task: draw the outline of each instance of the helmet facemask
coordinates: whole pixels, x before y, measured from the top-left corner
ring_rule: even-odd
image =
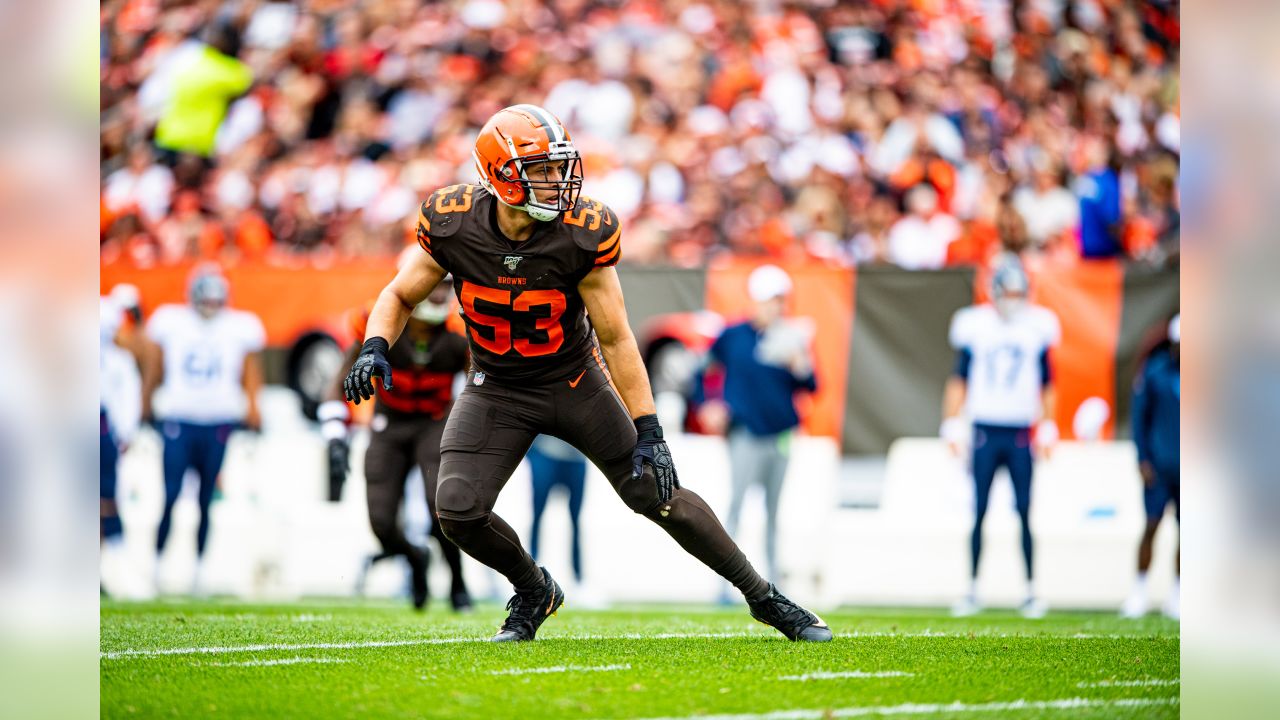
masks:
[[[1002,320],[1008,322],[1018,315],[1026,306],[1029,293],[1029,284],[1027,276],[1020,266],[1010,264],[999,268],[994,273],[992,283],[992,296],[998,314]]]
[[[523,210],[533,218],[544,222],[553,220],[562,213],[575,207],[581,188],[583,178],[581,157],[571,141],[566,140],[550,143],[548,151],[519,157],[513,142],[508,138],[507,143],[511,158],[497,170],[497,175],[521,186],[524,202],[520,205],[513,205],[503,200],[503,194],[496,191],[487,180],[480,158],[476,157],[481,183],[489,192],[506,204]],[[555,191],[554,201],[539,200],[538,192]],[[559,174],[552,171],[553,163],[562,163]]]

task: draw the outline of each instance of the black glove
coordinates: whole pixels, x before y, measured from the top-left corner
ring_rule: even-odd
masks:
[[[659,499],[663,503],[669,502],[675,490],[680,487],[672,458],[667,445],[663,439],[663,434],[656,415],[651,414],[638,418],[634,421],[638,436],[636,446],[633,452],[633,479],[637,480],[642,477],[645,463],[652,468],[657,486]]]
[[[386,357],[389,347],[387,341],[380,337],[372,337],[365,341],[361,351],[350,372],[344,381],[344,393],[347,400],[359,404],[362,399],[367,400],[374,396],[375,389],[372,379],[380,377],[384,390],[392,390],[392,369]]]
[[[349,471],[349,457],[350,447],[348,441],[344,438],[335,438],[328,441],[329,502],[339,502],[341,498],[341,492]]]

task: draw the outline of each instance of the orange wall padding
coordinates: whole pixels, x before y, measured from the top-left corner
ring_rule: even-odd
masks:
[[[1114,438],[1115,355],[1119,335],[1123,300],[1123,266],[1118,260],[1102,261],[1084,261],[1070,268],[1055,268],[1052,272],[1032,273],[1032,300],[1052,310],[1058,315],[1063,331],[1062,343],[1051,356],[1057,394],[1056,422],[1064,439],[1074,437],[1072,423],[1076,410],[1083,401],[1092,396],[1103,398],[1113,408],[1103,433],[1104,438]]]
[[[855,276],[852,270],[805,263],[776,263],[791,275],[795,287],[789,315],[812,317],[817,325],[814,353],[819,391],[809,400],[798,403],[803,420],[803,427],[809,434],[840,437],[845,411],[846,384],[848,379],[848,352],[853,329]],[[706,308],[722,315],[730,322],[740,321],[750,314],[753,305],[747,294],[747,279],[752,270],[767,262],[762,260],[738,258],[713,265],[708,271],[706,285]]]
[[[231,306],[252,310],[261,318],[267,333],[269,346],[287,346],[303,332],[326,323],[343,323],[347,312],[372,300],[395,274],[394,258],[380,261],[345,262],[341,268],[291,267],[260,264],[238,265],[224,269],[231,287]],[[194,265],[168,266],[142,269],[121,264],[101,266],[101,290],[104,294],[118,283],[131,283],[139,287],[144,308],[149,312],[161,304],[185,302],[187,280]]]

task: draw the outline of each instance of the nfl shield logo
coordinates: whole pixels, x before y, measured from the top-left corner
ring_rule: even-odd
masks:
[[[522,256],[514,255],[508,255],[504,257],[504,264],[509,272],[514,272],[523,258]]]
[[[486,377],[485,373],[482,371],[476,371],[473,377],[473,381],[474,385],[479,386],[483,385],[485,381]]]

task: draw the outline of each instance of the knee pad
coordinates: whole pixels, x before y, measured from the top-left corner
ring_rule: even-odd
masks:
[[[436,493],[435,508],[438,516],[469,517],[483,514],[483,509],[473,481],[462,473],[454,472],[452,467],[442,470]]]
[[[662,504],[658,496],[658,490],[655,476],[651,468],[646,465],[641,476],[637,478],[629,473],[624,478],[617,486],[617,492],[625,504],[635,513],[650,516],[654,519],[665,517],[658,514],[658,506]],[[673,503],[679,494],[678,490],[672,499]],[[672,512],[668,508],[667,513]]]

